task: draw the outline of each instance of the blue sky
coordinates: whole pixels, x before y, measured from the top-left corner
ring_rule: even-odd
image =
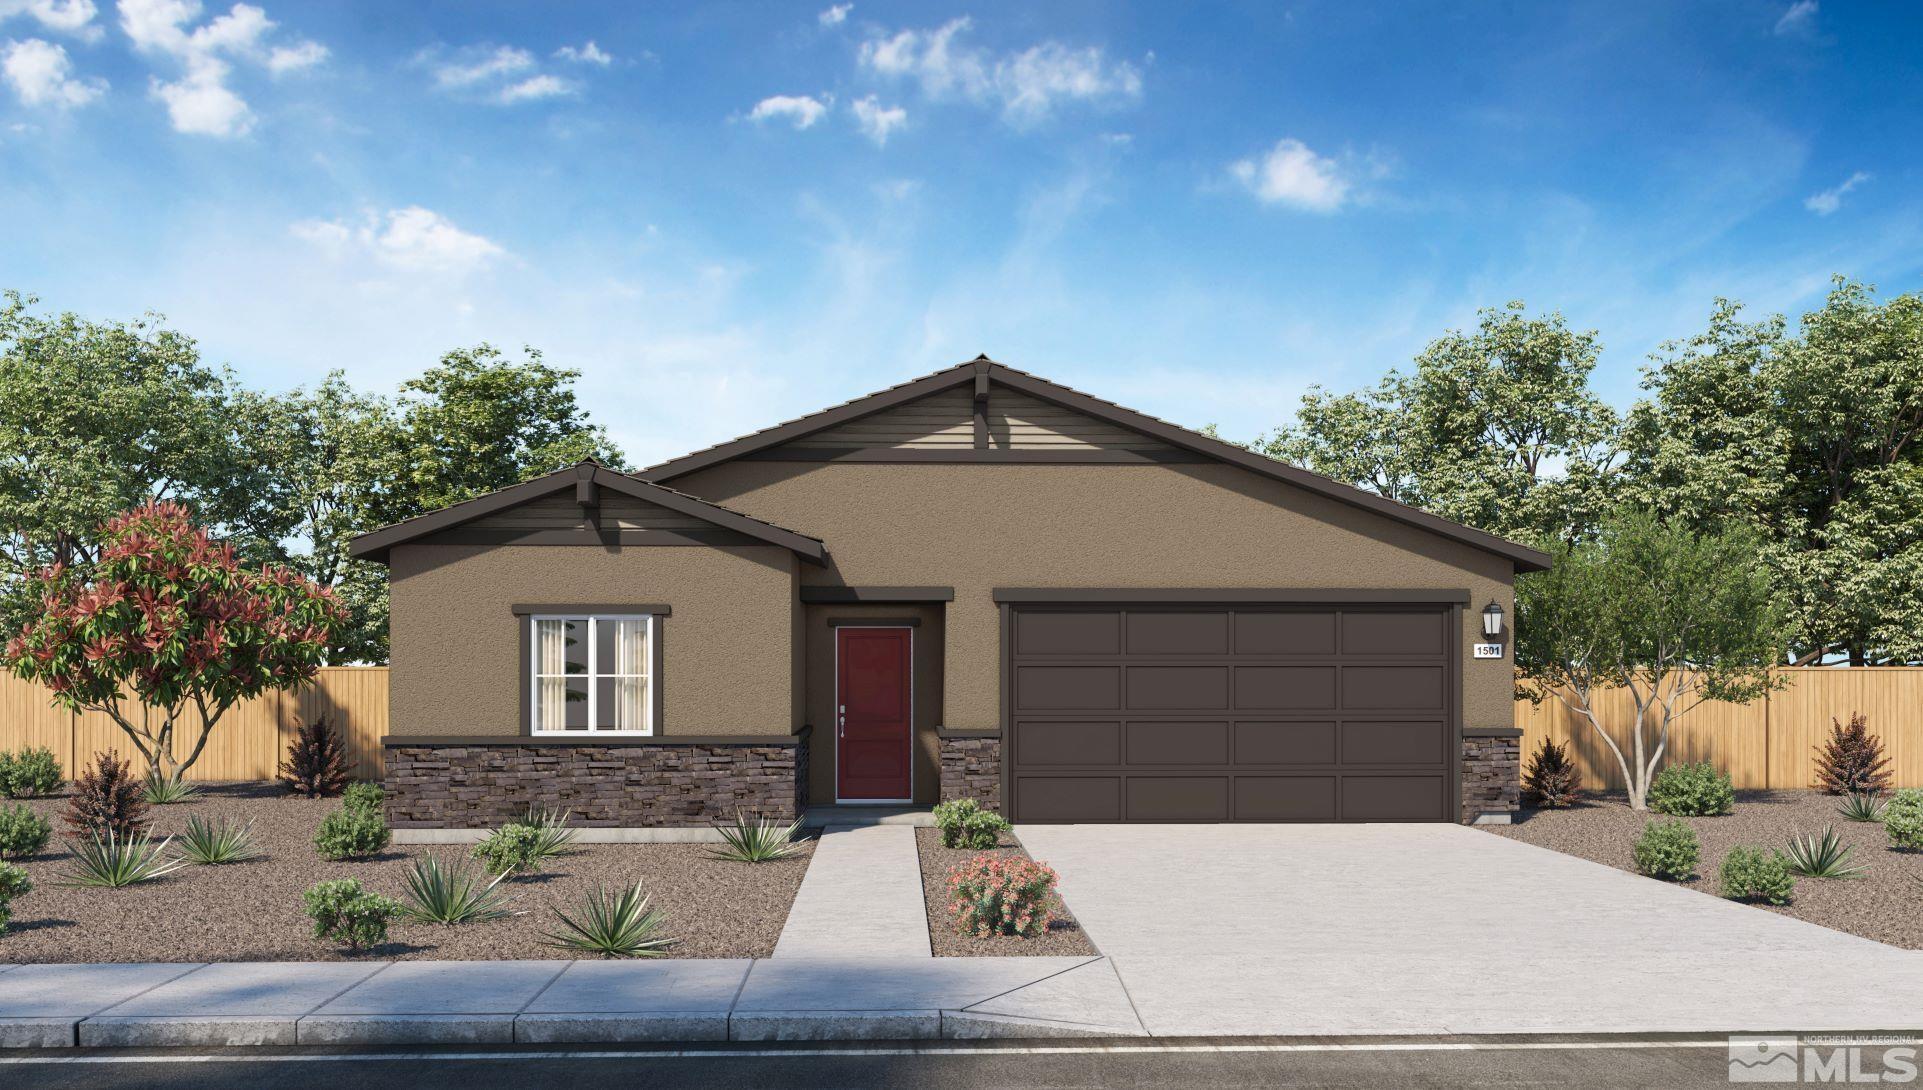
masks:
[[[1602,331],[1604,396],[1626,405],[1657,342],[1700,329],[1717,294],[1791,314],[1818,301],[1832,272],[1868,279],[1889,293],[1923,288],[1923,7],[1819,0],[1628,3],[963,4],[209,3],[182,0],[0,0],[0,282],[99,319],[159,310],[257,387],[286,389],[340,367],[359,385],[384,391],[462,343],[531,344],[582,372],[585,402],[638,462],[651,462],[983,353],[1167,418],[1247,439],[1285,420],[1306,385],[1363,386],[1484,306],[1518,298]]]

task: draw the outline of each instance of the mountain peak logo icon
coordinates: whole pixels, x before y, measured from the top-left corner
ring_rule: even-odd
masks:
[[[1796,1037],[1731,1036],[1727,1043],[1728,1077],[1732,1083],[1793,1083],[1800,1080]]]

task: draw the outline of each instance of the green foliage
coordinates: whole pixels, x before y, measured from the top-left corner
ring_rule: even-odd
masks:
[[[571,916],[558,908],[551,909],[562,926],[562,930],[546,933],[548,945],[611,957],[660,957],[675,940],[661,933],[666,924],[666,916],[649,907],[649,898],[643,894],[641,882],[637,882],[631,887],[615,893],[603,885],[587,895],[576,914]]]
[[[1055,891],[1058,875],[1051,867],[1025,858],[979,855],[950,868],[946,880],[949,904],[960,933],[978,938],[998,936],[1033,937],[1044,935],[1062,907]]]
[[[25,868],[9,863],[0,863],[0,936],[5,934],[12,919],[11,901],[32,891],[32,885]]]
[[[350,806],[345,806],[324,816],[313,841],[321,857],[330,860],[360,859],[370,857],[383,851],[391,842],[391,832],[381,812]]]
[[[377,783],[358,781],[347,785],[342,795],[343,804],[346,808],[368,810],[378,812],[382,810],[385,796],[383,787]]]
[[[1883,823],[1893,846],[1900,849],[1913,850],[1923,850],[1923,789],[1910,788],[1897,791],[1885,806]]]
[[[1575,804],[1581,798],[1580,775],[1565,746],[1545,737],[1531,759],[1522,781],[1522,799],[1526,805],[1549,809],[1564,808]]]
[[[1888,790],[1894,784],[1881,738],[1867,730],[1867,718],[1860,713],[1853,713],[1847,726],[1832,718],[1832,734],[1824,746],[1816,752],[1815,770],[1818,783],[1827,793],[1835,795],[1864,792],[1874,795]]]
[[[51,825],[25,804],[17,804],[0,809],[0,859],[16,859],[32,857],[44,849],[51,836]]]
[[[1783,858],[1759,848],[1737,847],[1730,851],[1723,862],[1720,873],[1721,890],[1724,897],[1739,900],[1761,900],[1776,905],[1788,904],[1794,887],[1794,880]]]
[[[58,760],[50,749],[42,747],[29,747],[16,752],[0,752],[0,796],[11,798],[26,798],[50,795],[57,791],[63,781]]]
[[[1717,769],[1708,761],[1697,763],[1682,762],[1667,765],[1656,774],[1649,788],[1647,800],[1650,809],[1656,812],[1676,816],[1718,816],[1730,813],[1734,808],[1735,794],[1730,777]]]
[[[95,766],[83,770],[75,782],[63,819],[70,830],[81,837],[109,831],[123,840],[146,829],[148,805],[128,763],[119,759],[115,750],[95,754]]]
[[[169,805],[188,801],[200,795],[199,788],[187,781],[179,774],[169,775],[164,773],[157,767],[152,767],[146,775],[141,788],[143,797],[152,805]]]
[[[499,919],[511,914],[503,905],[503,895],[497,888],[507,875],[500,875],[485,883],[465,864],[445,866],[437,855],[429,853],[413,863],[405,879],[407,904],[402,911],[406,918],[420,922],[450,925]]]
[[[538,871],[545,857],[542,853],[544,830],[517,823],[511,823],[494,830],[471,850],[472,857],[481,861],[489,873],[499,875]]]
[[[1882,821],[1886,802],[1875,792],[1861,791],[1851,791],[1846,795],[1843,803],[1839,805],[1838,811],[1851,821],[1865,823]]]
[[[1641,809],[1675,719],[1702,700],[1752,701],[1782,683],[1768,672],[1779,659],[1784,631],[1780,604],[1754,535],[1748,532],[1701,533],[1643,511],[1621,511],[1604,520],[1596,539],[1562,550],[1550,570],[1523,576],[1517,583],[1516,655],[1522,693],[1533,699],[1557,698],[1589,722],[1619,763],[1632,807]],[[1636,714],[1623,724],[1603,724],[1590,701],[1606,686],[1627,688]]]
[[[1849,879],[1861,876],[1868,868],[1851,862],[1853,848],[1842,843],[1833,826],[1826,826],[1820,838],[1814,836],[1792,837],[1788,840],[1786,864],[1797,875],[1828,879]]]
[[[143,832],[124,839],[109,831],[103,836],[93,836],[72,846],[74,861],[64,873],[69,880],[62,885],[78,887],[119,888],[159,878],[185,865],[185,860],[166,858],[165,851],[172,838],[155,843]]]
[[[177,838],[181,844],[182,858],[191,864],[216,865],[247,861],[261,856],[254,843],[252,823],[240,824],[221,819],[210,822],[196,815],[189,817],[185,830]]]
[[[323,714],[298,726],[295,739],[290,742],[279,776],[282,783],[291,793],[310,798],[327,797],[341,793],[349,778],[345,746],[338,730],[327,715]]]
[[[1692,876],[1700,858],[1700,847],[1695,833],[1687,823],[1677,820],[1648,823],[1633,850],[1634,861],[1639,872],[1652,877],[1670,881],[1682,881]]]
[[[303,892],[305,911],[314,922],[314,938],[332,941],[357,952],[386,941],[389,921],[403,910],[403,906],[395,900],[366,891],[357,879],[323,880]]]
[[[997,846],[1000,835],[1008,830],[1010,824],[999,813],[983,809],[973,798],[964,798],[937,804],[932,814],[941,833],[943,847],[970,850],[988,850]]]
[[[771,819],[751,818],[738,813],[734,825],[717,827],[724,841],[722,847],[710,849],[710,854],[718,858],[747,863],[758,863],[790,857],[800,849],[793,839],[801,824],[798,819],[784,825]]]

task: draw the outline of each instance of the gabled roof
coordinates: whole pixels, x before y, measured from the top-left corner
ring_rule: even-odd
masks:
[[[577,464],[522,483],[357,536],[350,543],[350,555],[385,563],[390,548],[568,489],[589,493],[595,488],[605,488],[792,551],[813,563],[825,563],[826,551],[822,541],[728,509],[658,483],[647,481],[586,459]]]
[[[1160,440],[1178,448],[1269,477],[1509,559],[1522,571],[1546,570],[1552,560],[1547,554],[1501,537],[1463,525],[1298,467],[1015,369],[982,357],[638,471],[636,477],[659,483],[770,448],[955,387],[973,383],[999,384],[1036,398]]]

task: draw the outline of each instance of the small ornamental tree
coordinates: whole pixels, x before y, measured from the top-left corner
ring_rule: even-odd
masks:
[[[220,718],[239,701],[310,682],[324,659],[331,631],[343,614],[330,592],[280,566],[243,569],[230,545],[213,541],[181,505],[159,501],[123,514],[103,526],[97,559],[72,566],[54,564],[29,580],[38,611],[6,645],[0,664],[51,689],[58,704],[74,711],[95,711],[109,715],[158,774],[175,779],[195,763]]]

